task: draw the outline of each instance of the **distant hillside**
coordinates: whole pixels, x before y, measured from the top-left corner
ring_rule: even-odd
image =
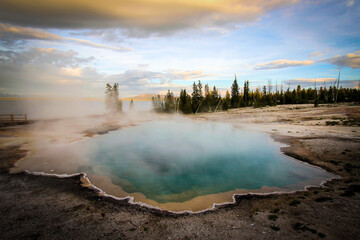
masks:
[[[155,96],[157,96],[157,94],[141,94],[143,95],[138,95],[133,97],[125,98],[121,99],[124,101],[131,101],[131,99],[134,101],[152,101],[152,97]],[[164,97],[164,95],[159,95],[162,97]]]

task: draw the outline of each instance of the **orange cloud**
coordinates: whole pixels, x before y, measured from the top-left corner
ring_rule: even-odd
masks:
[[[117,51],[131,51],[131,48],[110,46],[102,44],[92,42],[88,40],[73,38],[68,37],[64,37],[44,31],[33,28],[16,26],[5,24],[0,23],[0,37],[3,39],[13,40],[24,39],[35,39],[53,41],[68,41],[87,46],[112,50]]]
[[[0,4],[0,21],[21,25],[40,27],[65,28],[104,28],[117,27],[143,29],[150,31],[165,31],[171,29],[176,29],[206,26],[223,26],[229,24],[235,24],[244,22],[255,21],[265,13],[273,9],[279,8],[296,3],[300,0],[190,0],[105,0],[99,1],[77,0],[78,1],[70,0],[52,1],[44,0],[31,1],[25,0],[2,0]]]
[[[322,52],[321,51],[317,52],[314,52],[310,54],[310,57],[320,56],[329,51],[330,50],[326,50]]]
[[[21,27],[4,24],[0,23],[0,37],[10,37],[10,36],[14,37],[31,39],[52,40],[61,40],[62,38],[63,37],[54,34],[39,30],[32,28]]]

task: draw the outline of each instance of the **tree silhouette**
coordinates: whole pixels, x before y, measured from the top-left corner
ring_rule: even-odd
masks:
[[[106,85],[105,97],[105,101],[106,109],[107,109],[111,112],[122,112],[122,102],[119,98],[119,85],[118,83],[114,83],[114,84],[112,87],[108,82]]]
[[[236,108],[239,107],[240,98],[239,87],[237,81],[236,75],[235,74],[235,78],[231,88],[231,106],[232,108]]]
[[[129,107],[129,108],[132,112],[134,109],[134,104],[133,99],[131,99]]]

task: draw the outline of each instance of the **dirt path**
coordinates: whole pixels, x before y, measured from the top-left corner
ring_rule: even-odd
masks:
[[[343,177],[327,183],[325,188],[312,188],[308,191],[281,195],[258,196],[250,195],[235,198],[237,203],[199,214],[174,215],[141,207],[99,196],[95,192],[80,186],[80,176],[61,179],[53,177],[34,176],[22,173],[18,174],[9,174],[3,171],[13,162],[27,152],[18,146],[26,142],[22,138],[31,136],[25,127],[1,129],[0,134],[1,147],[0,202],[1,221],[0,225],[1,239],[120,239],[225,239],[229,238],[238,239],[356,239],[360,234],[360,129],[357,124],[360,107],[356,106],[326,107],[315,108],[300,105],[275,107],[260,109],[249,108],[220,113],[195,115],[190,117],[200,120],[229,122],[237,127],[251,129],[271,133],[276,140],[291,145],[282,149],[286,154],[322,167]],[[339,123],[326,123],[335,121]]]

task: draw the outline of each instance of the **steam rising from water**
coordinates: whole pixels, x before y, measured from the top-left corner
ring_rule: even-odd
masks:
[[[287,189],[302,188],[312,181],[318,184],[329,176],[325,171],[309,166],[288,158],[280,153],[279,144],[275,143],[268,135],[236,129],[229,124],[202,122],[196,122],[182,119],[178,120],[148,122],[141,125],[116,131],[93,139],[87,143],[89,163],[81,169],[92,174],[109,176],[113,184],[121,186],[128,193],[140,192],[150,199],[159,203],[188,201],[198,196],[220,193],[240,189],[254,190],[267,186]]]
[[[271,192],[281,190],[303,189],[305,185],[316,185],[332,176],[317,168],[311,167],[286,157],[280,153],[279,144],[273,142],[267,134],[239,130],[228,124],[193,121],[180,116],[155,114],[148,111],[130,111],[124,114],[89,116],[84,116],[76,111],[72,111],[73,118],[39,121],[27,126],[19,133],[27,143],[26,147],[32,153],[12,171],[28,170],[32,172],[40,172],[60,174],[70,174],[78,172],[86,172],[94,185],[117,197],[133,196],[138,201],[166,209],[178,211],[185,210],[201,210],[211,207],[213,203],[231,202],[232,194],[246,191],[259,192]],[[51,112],[43,113],[48,116],[62,112],[62,108],[51,108]],[[135,101],[135,109],[140,110],[137,106]],[[97,137],[98,132],[104,134]],[[74,110],[70,104],[69,110]]]
[[[104,101],[98,100],[94,101],[80,100],[54,100],[22,99],[15,100],[0,100],[0,114],[28,114],[28,118],[31,120],[48,119],[60,119],[74,117],[83,117],[93,115],[99,115],[106,114],[105,104]],[[135,101],[134,104],[135,108],[134,108],[136,112],[150,111],[152,108],[152,102],[148,101]],[[123,101],[123,111],[127,113],[129,110],[130,101]]]

